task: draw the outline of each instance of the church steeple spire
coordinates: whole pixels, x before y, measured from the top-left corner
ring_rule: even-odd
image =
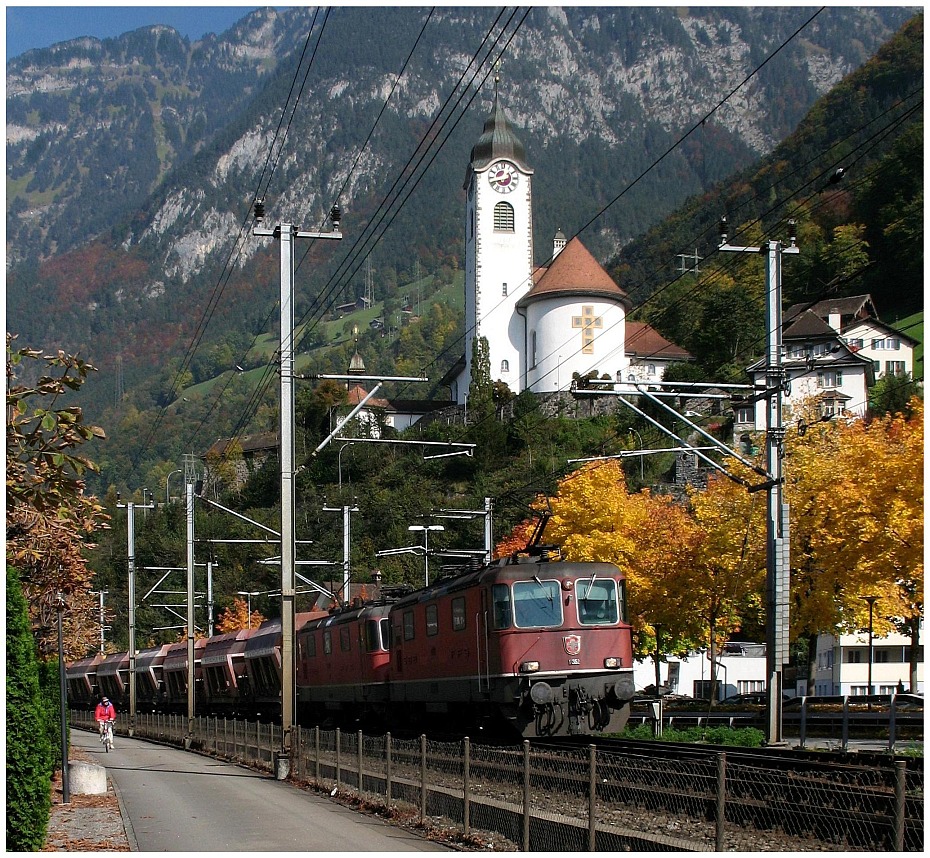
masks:
[[[485,121],[483,131],[471,152],[471,167],[477,171],[485,167],[492,161],[499,158],[509,159],[524,169],[528,169],[525,147],[516,135],[500,102],[498,87],[500,78],[498,73],[495,77],[494,101],[491,112]]]

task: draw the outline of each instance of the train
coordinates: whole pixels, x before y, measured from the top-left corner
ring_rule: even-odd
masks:
[[[545,549],[533,555],[516,555],[439,579],[424,588],[378,586],[370,599],[298,613],[295,624],[295,701],[297,722],[306,725],[363,725],[370,729],[417,729],[431,726],[473,734],[478,730],[532,738],[621,731],[625,725],[634,693],[632,639],[624,575],[613,563],[567,562]],[[198,714],[279,720],[282,671],[280,618],[257,627],[197,640],[195,650],[195,710]],[[134,661],[137,711],[187,712],[188,657],[186,641],[139,651]],[[67,666],[68,693],[74,706],[91,705],[105,692],[120,710],[129,709],[128,653],[85,658]]]

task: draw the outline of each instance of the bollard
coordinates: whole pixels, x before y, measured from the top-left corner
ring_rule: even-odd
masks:
[[[357,740],[358,744],[357,753],[358,794],[361,796],[363,789],[363,731],[358,729]]]
[[[75,761],[68,764],[70,791],[75,794],[92,795],[103,795],[107,793],[106,770],[103,766],[89,763]]]
[[[895,808],[894,831],[894,852],[904,852],[905,828],[905,806],[906,784],[906,762],[902,760],[895,760]]]
[[[530,758],[529,754],[530,744],[529,740],[524,740],[523,745],[523,828],[522,849],[525,853],[530,851]]]
[[[336,789],[338,790],[341,785],[341,731],[338,727],[335,729],[336,771]]]
[[[317,724],[314,729],[315,766],[315,781],[318,785],[320,781],[320,728]]]

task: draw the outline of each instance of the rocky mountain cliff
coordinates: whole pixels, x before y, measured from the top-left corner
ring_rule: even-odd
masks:
[[[492,99],[496,59],[501,97],[535,167],[536,257],[544,260],[557,227],[571,235],[590,224],[584,242],[604,259],[673,209],[688,196],[706,189],[771,149],[791,131],[818,96],[867,59],[912,13],[905,8],[648,8],[428,9],[366,8],[257,10],[224,34],[192,43],[166,27],[148,27],[111,40],[82,39],[25,54],[7,66],[7,190],[8,327],[29,344],[78,351],[111,373],[119,356],[128,386],[185,349],[205,317],[211,327],[205,341],[230,328],[259,333],[274,299],[275,266],[268,247],[248,236],[249,209],[256,195],[265,199],[269,218],[316,227],[337,199],[345,213],[343,247],[314,258],[312,281],[300,284],[304,302],[345,300],[360,289],[360,259],[373,258],[378,290],[412,279],[414,267],[456,266],[461,256],[462,180],[469,153]],[[726,99],[686,145],[668,154],[674,142]],[[322,285],[340,266],[344,274],[330,293]],[[658,159],[661,163],[627,193],[626,189]]]

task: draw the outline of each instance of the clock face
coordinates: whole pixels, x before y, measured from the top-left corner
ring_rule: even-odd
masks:
[[[509,193],[517,187],[519,180],[519,176],[515,167],[510,163],[503,161],[498,161],[490,169],[488,176],[489,183],[496,192],[504,194]]]

